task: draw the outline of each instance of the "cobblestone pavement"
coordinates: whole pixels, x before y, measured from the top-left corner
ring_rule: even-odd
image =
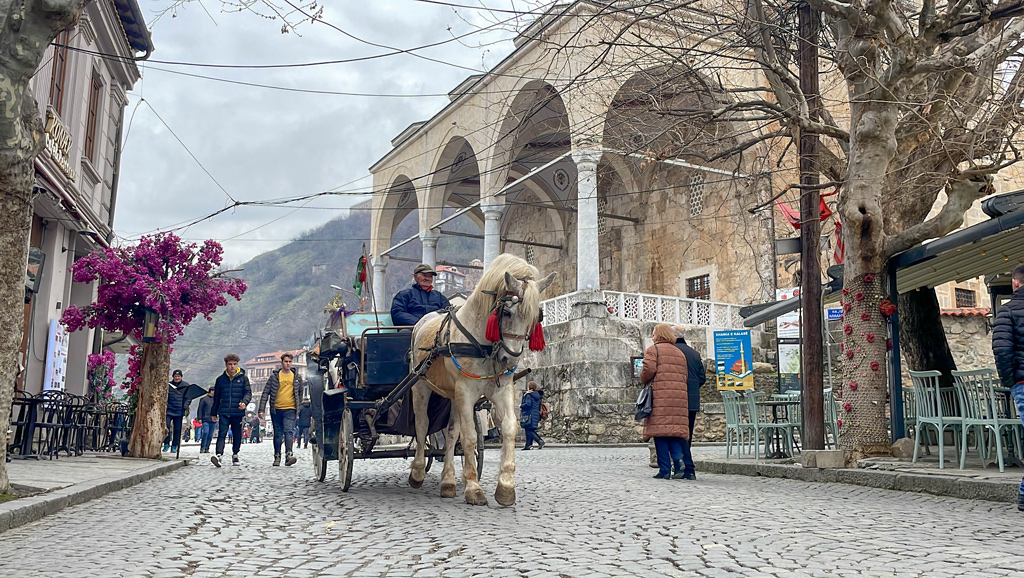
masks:
[[[820,485],[780,479],[701,475],[696,482],[653,480],[646,448],[557,448],[517,453],[518,504],[511,508],[471,506],[439,497],[439,464],[435,464],[421,490],[407,486],[408,462],[398,459],[355,462],[352,490],[343,494],[336,485],[336,461],[324,485],[313,481],[309,450],[302,451],[297,466],[272,468],[270,443],[243,446],[241,466],[216,469],[206,459],[168,475],[0,534],[0,577],[87,576],[175,577],[180,576],[467,576],[590,577],[651,576],[1020,576],[1024,563],[1020,542],[1024,516],[1009,504],[962,500],[844,485]],[[489,497],[494,492],[498,450],[487,450],[483,482]]]

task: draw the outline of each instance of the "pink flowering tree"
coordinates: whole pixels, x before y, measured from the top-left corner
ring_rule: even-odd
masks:
[[[87,378],[91,392],[95,395],[98,404],[105,406],[115,404],[116,400],[114,393],[115,382],[113,374],[116,363],[114,353],[110,351],[105,351],[99,354],[88,354],[87,359]]]
[[[243,280],[228,277],[216,271],[222,260],[223,248],[215,241],[187,244],[171,232],[143,237],[137,245],[118,248],[107,248],[80,259],[72,266],[73,281],[84,283],[99,282],[97,299],[86,307],[68,306],[60,320],[71,332],[87,327],[122,332],[142,341],[143,322],[148,308],[159,315],[154,341],[145,343],[130,369],[134,368],[133,385],[137,398],[134,427],[129,440],[129,456],[159,459],[162,440],[166,434],[165,420],[171,344],[181,335],[188,324],[200,315],[209,320],[215,311],[228,303],[228,297],[240,300],[247,287]]]

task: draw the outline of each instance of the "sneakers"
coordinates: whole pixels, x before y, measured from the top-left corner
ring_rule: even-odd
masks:
[[[277,453],[278,454],[274,454],[273,466],[280,466],[281,460],[281,454]]]
[[[178,447],[171,447],[170,450],[170,452],[175,453],[177,453],[179,449]]]
[[[164,444],[162,448],[162,452],[168,452],[170,447],[169,444]]]
[[[546,445],[546,442],[542,440],[538,445],[537,449],[539,450],[544,448],[543,447]]]
[[[234,466],[238,466],[240,465],[240,461],[238,455],[239,454],[233,454],[232,459],[232,465]]]
[[[211,457],[211,461],[215,466],[219,468],[222,464],[221,461],[221,456],[219,455],[214,455],[212,456]]]
[[[294,465],[297,461],[297,460],[292,453],[288,453],[286,457],[285,464],[285,466],[290,466]]]

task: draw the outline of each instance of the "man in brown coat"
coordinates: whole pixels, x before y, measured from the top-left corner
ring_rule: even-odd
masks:
[[[650,382],[653,392],[652,414],[644,421],[643,440],[654,439],[658,460],[659,472],[655,479],[684,478],[683,441],[689,439],[688,414],[687,364],[685,355],[674,346],[675,333],[669,324],[660,324],[654,327],[653,336],[654,344],[645,350],[641,382]],[[672,475],[673,465],[676,473]]]

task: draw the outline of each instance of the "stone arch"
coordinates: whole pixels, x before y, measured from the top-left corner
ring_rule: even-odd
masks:
[[[413,211],[419,209],[419,201],[416,188],[411,178],[404,172],[398,172],[391,180],[389,184],[382,194],[379,204],[375,203],[376,222],[370,235],[376,247],[373,251],[375,255],[388,248],[393,241],[395,231],[400,223]]]
[[[423,204],[421,231],[441,220],[444,207],[464,208],[480,200],[482,192],[480,163],[474,146],[466,137],[459,135],[452,135],[438,153],[429,176]],[[482,231],[484,226],[482,213],[478,207],[465,215]]]

